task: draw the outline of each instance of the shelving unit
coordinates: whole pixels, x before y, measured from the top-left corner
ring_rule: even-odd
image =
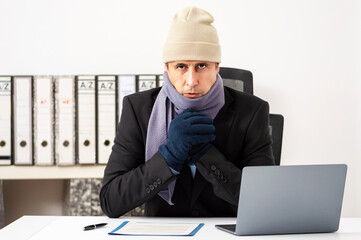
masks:
[[[37,215],[47,214],[54,215],[63,215],[65,209],[64,200],[66,199],[69,189],[70,179],[102,179],[106,165],[89,165],[53,166],[12,166],[0,166],[0,180],[3,180],[3,187],[0,191],[4,190],[3,194],[6,211],[5,218],[5,224],[8,224],[24,214]]]
[[[106,165],[84,165],[62,166],[13,166],[0,166],[0,180],[24,180],[47,179],[63,179],[86,178],[103,178],[104,170]]]

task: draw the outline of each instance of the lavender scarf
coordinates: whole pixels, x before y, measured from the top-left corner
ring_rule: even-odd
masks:
[[[167,133],[170,123],[174,117],[188,108],[191,108],[196,111],[204,114],[214,119],[224,104],[224,95],[223,82],[219,74],[217,75],[217,79],[208,93],[201,97],[193,99],[186,98],[175,89],[171,83],[166,72],[163,73],[164,84],[158,95],[152,110],[149,122],[146,143],[146,154],[145,158],[147,162],[158,150],[159,146],[166,143],[167,139]],[[168,189],[161,191],[158,193],[169,205],[173,205],[171,200],[174,190],[176,179],[168,185]]]

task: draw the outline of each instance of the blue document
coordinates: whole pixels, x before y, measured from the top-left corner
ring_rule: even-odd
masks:
[[[128,235],[159,236],[191,236],[195,235],[204,224],[205,223],[171,223],[139,222],[135,222],[125,221],[108,234],[111,235]]]

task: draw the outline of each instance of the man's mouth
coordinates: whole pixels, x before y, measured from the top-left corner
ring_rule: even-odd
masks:
[[[201,94],[200,93],[196,93],[188,92],[190,93],[185,93],[182,95],[188,98],[197,98],[201,96]]]

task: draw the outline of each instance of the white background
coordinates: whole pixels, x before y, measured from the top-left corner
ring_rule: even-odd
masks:
[[[221,1],[211,0],[196,1],[149,0],[31,0],[0,0],[0,75],[31,74],[71,74],[162,73],[161,49],[171,20],[175,12],[187,6],[198,6],[210,12],[214,17],[222,48],[222,66],[247,69],[253,72],[255,94],[268,101],[271,107],[271,112],[283,114],[285,121],[281,164],[345,163],[349,166],[342,215],[346,217],[361,217],[361,94],[361,1],[355,0],[244,0]]]

